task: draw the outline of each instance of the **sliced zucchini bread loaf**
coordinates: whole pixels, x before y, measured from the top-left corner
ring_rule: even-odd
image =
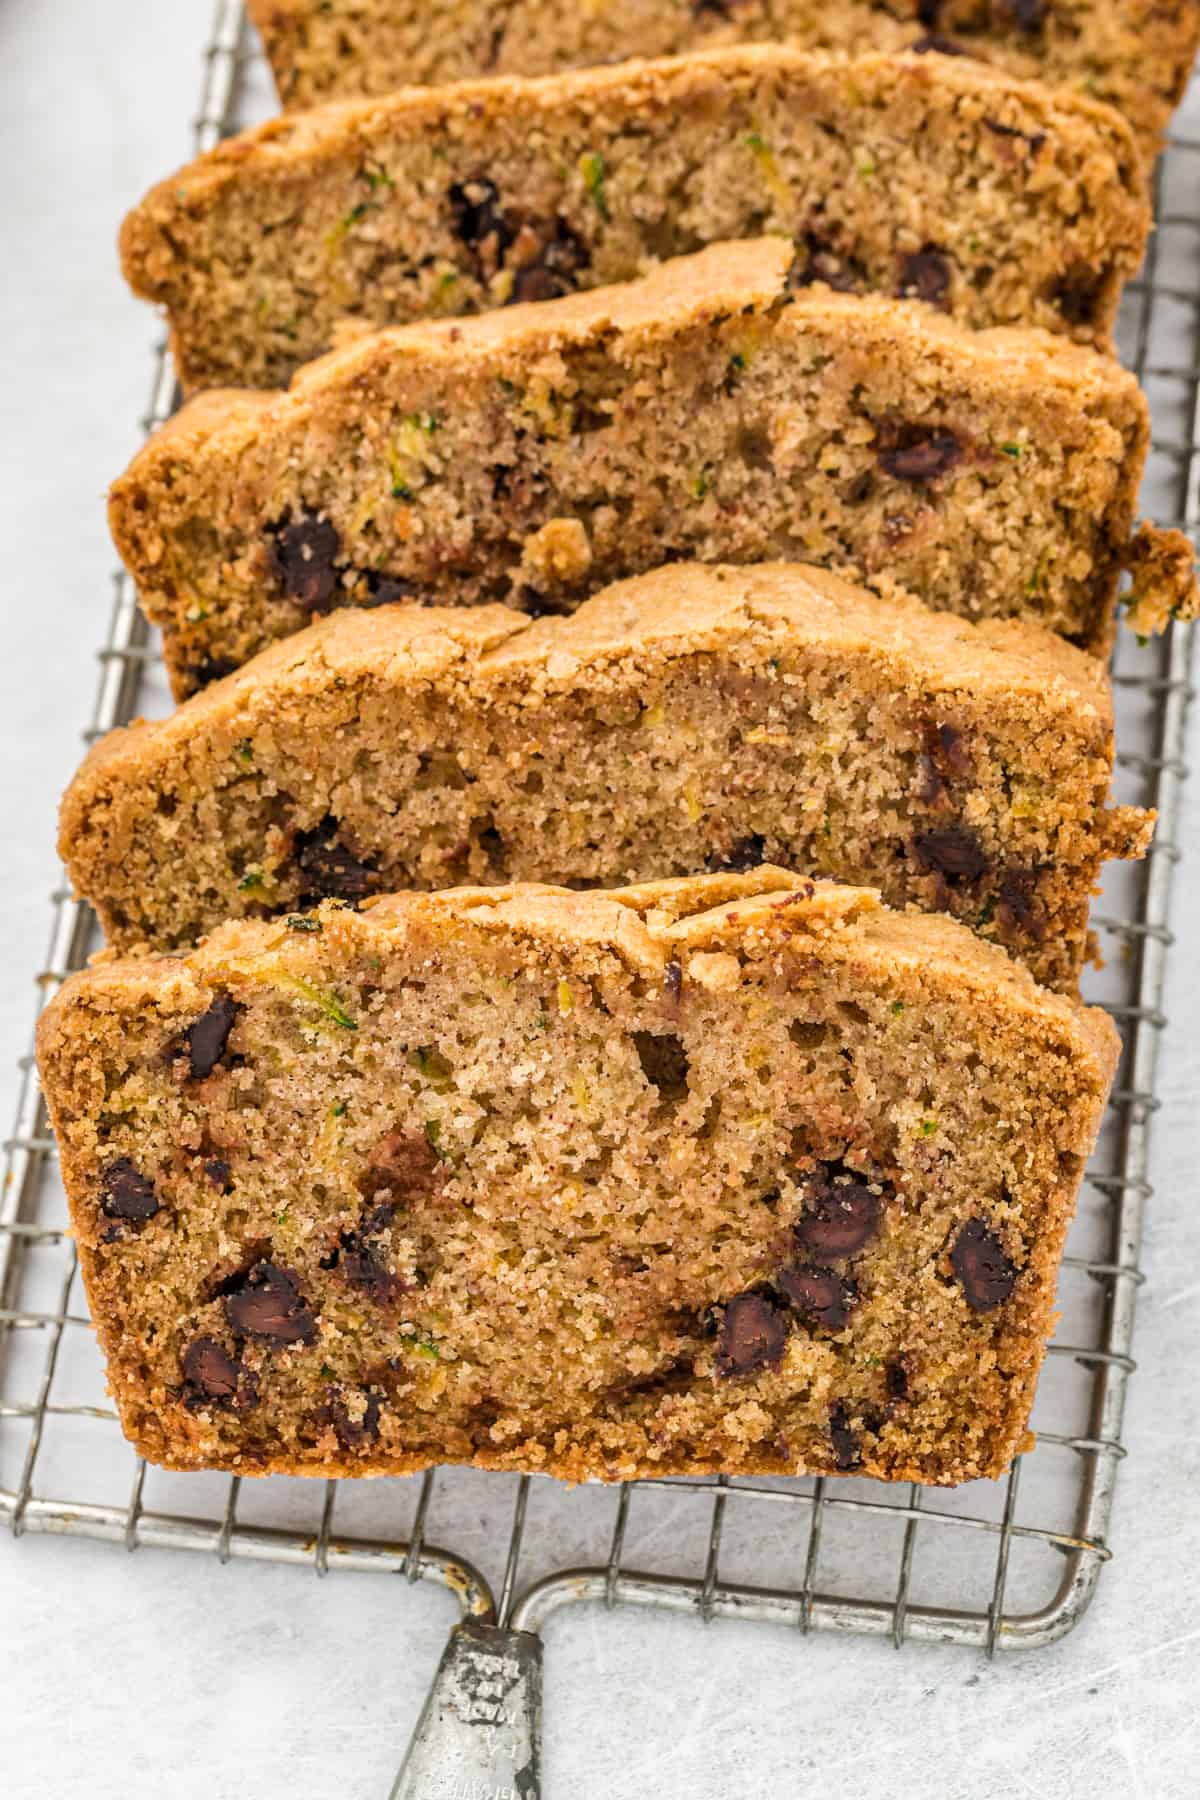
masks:
[[[797,279],[922,299],[974,326],[1031,323],[1106,347],[1123,283],[1139,266],[1151,215],[1130,129],[1112,111],[1084,99],[1001,78],[969,60],[872,56],[846,62],[773,46],[526,81],[498,80],[419,90],[274,120],[224,144],[157,186],[123,225],[124,272],[138,293],[167,307],[177,370],[185,387],[277,385],[331,344],[338,321],[350,314],[383,325],[551,297],[634,277],[659,260],[765,230],[795,239],[802,259]]]
[[[408,82],[436,83],[482,74],[536,75],[573,67],[769,39],[852,54],[873,50],[971,55],[1021,78],[1042,80],[1111,103],[1132,120],[1150,157],[1186,84],[1200,35],[1200,4],[1191,0],[990,0],[587,0],[319,0],[250,0],[250,11],[266,46],[284,106],[304,106],[339,96],[385,93]]]
[[[936,607],[972,616],[1018,616],[1039,621],[1094,651],[1107,645],[1120,569],[1134,564],[1136,616],[1145,624],[1196,606],[1193,546],[1179,533],[1129,532],[1147,441],[1147,407],[1134,379],[1108,357],[1036,330],[974,333],[924,307],[821,290],[788,292],[792,245],[765,237],[672,260],[638,282],[458,321],[431,322],[366,334],[302,370],[284,394],[219,389],[197,396],[151,439],[111,491],[110,523],[149,617],[162,626],[174,691],[184,696],[330,608],[415,597],[452,604],[508,599],[530,611],[566,611],[607,582],[683,556],[707,561],[816,560],[893,578]]]
[[[172,718],[114,732],[93,750],[62,805],[60,848],[76,888],[96,905],[110,942],[122,950],[186,945],[227,918],[287,913],[328,895],[355,902],[374,892],[513,880],[595,885],[771,861],[881,889],[889,902],[947,910],[1020,956],[1044,984],[1073,989],[1086,953],[1088,901],[1103,858],[1141,854],[1152,816],[1107,805],[1113,753],[1110,695],[1102,663],[1036,627],[1010,620],[971,624],[899,596],[880,598],[817,570],[777,564],[734,569],[681,563],[603,591],[570,617],[533,622],[504,608],[352,610],[321,620],[183,705]]]
[[[600,894],[523,886],[382,898],[361,914],[329,903],[293,922],[227,924],[188,957],[105,962],[70,980],[41,1018],[39,1055],[93,1314],[125,1432],[142,1454],[174,1468],[331,1475],[400,1472],[446,1461],[610,1479],[665,1472],[846,1473],[947,1483],[997,1474],[1021,1447],[1052,1309],[1059,1252],[1118,1054],[1109,1019],[1041,989],[1004,954],[948,919],[887,912],[871,892],[800,884],[788,872],[766,869]]]

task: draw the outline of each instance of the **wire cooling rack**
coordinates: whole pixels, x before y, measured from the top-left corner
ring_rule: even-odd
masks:
[[[1122,1066],[1062,1265],[1059,1332],[1048,1353],[1034,1415],[1038,1446],[1003,1479],[946,1491],[852,1480],[661,1480],[569,1491],[552,1482],[445,1469],[410,1479],[356,1485],[165,1474],[134,1458],[106,1401],[32,1057],[24,1058],[0,1204],[0,1518],[16,1532],[64,1532],[113,1542],[298,1564],[322,1576],[337,1570],[379,1571],[438,1582],[453,1590],[462,1610],[394,1794],[537,1800],[541,1625],[554,1610],[582,1601],[760,1620],[811,1630],[954,1642],[988,1651],[1047,1645],[1070,1630],[1089,1603],[1104,1565],[1128,1384],[1143,1214],[1151,1198],[1149,1150],[1166,965],[1173,938],[1168,925],[1190,685],[1190,634],[1177,630],[1147,645],[1122,632],[1114,664],[1118,722],[1117,798],[1159,809],[1158,836],[1144,865],[1112,870],[1095,922],[1108,965],[1089,979],[1089,998],[1107,1007],[1123,1034]],[[1142,503],[1159,521],[1200,528],[1200,82],[1155,178],[1156,230],[1142,277],[1129,288],[1118,332],[1122,358],[1145,383],[1156,425]],[[130,717],[169,706],[157,647],[123,574],[118,574],[88,741]],[[271,104],[265,74],[239,5],[217,0],[195,137],[200,150]],[[37,982],[42,1002],[97,942],[93,915],[65,890],[54,893],[49,955]],[[144,428],[153,429],[179,399],[164,348],[158,350]],[[436,1515],[438,1532],[473,1554],[437,1548],[426,1535]]]

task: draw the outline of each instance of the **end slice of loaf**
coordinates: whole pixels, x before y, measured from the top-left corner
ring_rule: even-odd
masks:
[[[124,272],[138,293],[167,307],[176,366],[185,387],[278,385],[330,344],[347,314],[381,326],[552,297],[635,277],[664,258],[765,231],[796,239],[803,280],[921,299],[973,326],[1034,324],[1106,347],[1123,283],[1140,265],[1151,215],[1131,131],[1108,107],[1004,78],[970,60],[873,56],[846,61],[770,45],[525,81],[508,79],[415,90],[272,120],[222,145],[155,187],[123,225]]]
[[[407,82],[441,82],[479,74],[535,75],[568,68],[758,40],[784,40],[804,47],[848,53],[914,49],[927,55],[972,56],[993,67],[1108,102],[1131,119],[1149,160],[1186,85],[1200,36],[1200,3],[1190,0],[1164,7],[1153,0],[891,0],[635,0],[402,0],[250,0],[250,11],[264,41],[284,106],[304,106],[337,97],[385,93]]]
[[[899,595],[882,598],[817,569],[775,564],[744,568],[678,564],[605,590],[568,617],[533,622],[509,610],[393,607],[337,613],[274,647],[164,720],[116,731],[93,749],[62,803],[60,849],[77,890],[93,902],[115,947],[177,947],[231,918],[291,912],[324,895],[356,901],[373,892],[512,880],[598,885],[771,860],[814,874],[878,886],[891,904],[942,908],[1018,954],[1045,984],[1073,989],[1086,953],[1088,900],[1104,857],[1141,854],[1152,816],[1108,803],[1113,751],[1109,683],[1099,660],[1016,620],[970,624]]]
[[[1109,1019],[1037,988],[1026,972],[949,920],[888,913],[870,891],[799,884],[787,871],[763,869],[589,895],[533,886],[380,899],[361,915],[329,904],[290,925],[231,923],[188,957],[106,962],[70,979],[41,1018],[39,1056],[94,1318],[124,1430],[143,1455],[174,1468],[325,1475],[399,1472],[447,1461],[610,1480],[659,1473],[846,1473],[946,1483],[997,1474],[1023,1444],[1067,1224],[1119,1051]]]
[[[303,369],[285,394],[216,390],[199,395],[149,441],[111,491],[111,528],[150,617],[162,627],[174,689],[183,696],[330,608],[418,597],[450,604],[509,599],[532,611],[567,611],[607,582],[680,557],[749,563],[771,558],[822,561],[899,581],[933,606],[966,615],[1034,618],[1092,650],[1106,646],[1120,569],[1133,561],[1140,613],[1194,610],[1194,576],[1131,543],[1133,506],[1147,445],[1147,409],[1134,379],[1109,358],[1035,330],[974,333],[909,303],[812,290],[788,292],[792,245],[761,238],[670,261],[639,282],[459,321],[411,325],[365,335]]]

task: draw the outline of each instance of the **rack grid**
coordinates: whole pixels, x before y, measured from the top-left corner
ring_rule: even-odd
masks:
[[[1177,629],[1146,645],[1122,631],[1114,658],[1118,737],[1117,799],[1158,808],[1158,833],[1145,864],[1112,871],[1094,923],[1109,961],[1086,995],[1109,1010],[1123,1037],[1121,1069],[1063,1262],[1060,1333],[1050,1346],[1034,1414],[1038,1445],[1001,1480],[950,1491],[846,1479],[663,1479],[569,1492],[551,1481],[450,1470],[370,1485],[377,1500],[372,1531],[336,1525],[346,1484],[260,1481],[250,1507],[239,1478],[164,1475],[132,1457],[104,1398],[33,1057],[24,1057],[0,1203],[0,1519],[16,1532],[65,1532],[114,1542],[299,1564],[322,1576],[336,1570],[381,1571],[444,1584],[462,1610],[395,1794],[483,1791],[530,1800],[537,1794],[540,1627],[555,1610],[584,1601],[768,1621],[800,1629],[954,1642],[989,1652],[1047,1645],[1071,1630],[1090,1602],[1105,1562],[1129,1378],[1143,1216],[1151,1198],[1150,1147],[1167,962],[1173,939],[1169,918],[1191,686],[1191,634]],[[1200,526],[1200,83],[1195,84],[1155,176],[1156,231],[1140,278],[1129,286],[1117,333],[1120,353],[1148,390],[1155,429],[1142,500],[1153,516],[1196,534]],[[157,645],[123,572],[117,575],[88,740],[166,701]],[[240,124],[262,66],[239,3],[216,0],[194,141],[203,150]],[[47,967],[36,976],[40,1006],[98,941],[91,911],[64,889],[55,892]],[[474,1558],[432,1544],[426,1530],[434,1510],[471,1542],[462,1521],[482,1508],[488,1526]],[[164,344],[157,350],[145,430],[169,417],[179,398]],[[99,1459],[81,1435],[108,1432],[112,1453]]]

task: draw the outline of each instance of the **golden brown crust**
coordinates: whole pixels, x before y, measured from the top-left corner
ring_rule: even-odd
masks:
[[[125,1431],[153,1461],[250,1473],[383,1473],[448,1459],[609,1480],[657,1472],[838,1472],[949,1482],[998,1472],[1021,1443],[1052,1304],[1057,1256],[1120,1047],[1108,1017],[1038,989],[1025,972],[948,921],[887,913],[873,893],[806,883],[773,868],[598,895],[535,887],[384,897],[359,915],[326,906],[305,931],[235,922],[187,957],[105,962],[69,980],[42,1017],[38,1050],[93,1311]],[[497,1112],[496,1059],[524,1108]],[[775,1337],[760,1355],[747,1311]],[[796,1250],[812,1239],[835,1270]]]

